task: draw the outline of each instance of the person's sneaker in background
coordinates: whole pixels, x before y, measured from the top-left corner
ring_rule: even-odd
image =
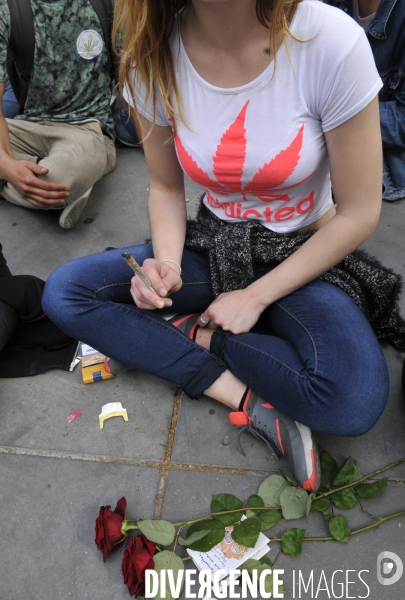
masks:
[[[81,196],[72,202],[66,205],[61,214],[59,220],[59,224],[62,228],[66,229],[70,229],[76,226],[79,220],[93,188],[93,186],[88,190]]]

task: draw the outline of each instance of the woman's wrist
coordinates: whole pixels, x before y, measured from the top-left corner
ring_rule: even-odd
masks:
[[[245,289],[249,289],[261,311],[265,310],[265,309],[280,297],[280,296],[275,295],[275,291],[274,286],[271,281],[270,272],[265,275],[251,284]]]
[[[182,275],[182,270],[181,266],[178,262],[173,259],[160,259],[160,261],[158,262],[165,263],[169,263],[171,267],[173,264],[175,269],[176,267],[177,269],[177,271],[180,276]]]

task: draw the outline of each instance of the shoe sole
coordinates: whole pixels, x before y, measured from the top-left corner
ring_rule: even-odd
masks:
[[[59,220],[59,224],[62,228],[66,229],[70,229],[76,226],[86,205],[89,198],[90,194],[83,198],[80,198],[73,202],[63,209],[62,213]]]
[[[139,142],[135,144],[127,142],[120,138],[116,135],[116,140],[123,144],[124,145],[129,146],[127,147],[140,148],[141,146],[141,144]]]

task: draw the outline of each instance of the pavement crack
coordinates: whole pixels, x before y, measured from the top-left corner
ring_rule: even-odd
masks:
[[[178,422],[181,404],[182,394],[182,390],[177,389],[175,394],[172,415],[163,462],[161,469],[158,489],[155,500],[155,507],[153,517],[155,519],[160,519],[162,512],[167,482],[170,471],[171,461],[177,424]]]

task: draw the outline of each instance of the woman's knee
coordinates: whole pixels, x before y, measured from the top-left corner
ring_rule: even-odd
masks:
[[[55,321],[60,321],[69,305],[66,299],[70,297],[69,289],[72,285],[72,281],[69,274],[68,264],[58,267],[48,278],[44,290],[42,298],[42,306],[44,311],[51,320]]]
[[[317,386],[316,394],[322,407],[319,411],[324,414],[324,422],[320,418],[318,430],[335,435],[354,437],[364,435],[373,427],[382,413],[386,405],[389,389],[389,377],[384,357],[381,352],[380,360],[376,360],[373,365],[359,369],[353,369],[347,372],[345,377],[341,377],[333,382],[329,380]]]

